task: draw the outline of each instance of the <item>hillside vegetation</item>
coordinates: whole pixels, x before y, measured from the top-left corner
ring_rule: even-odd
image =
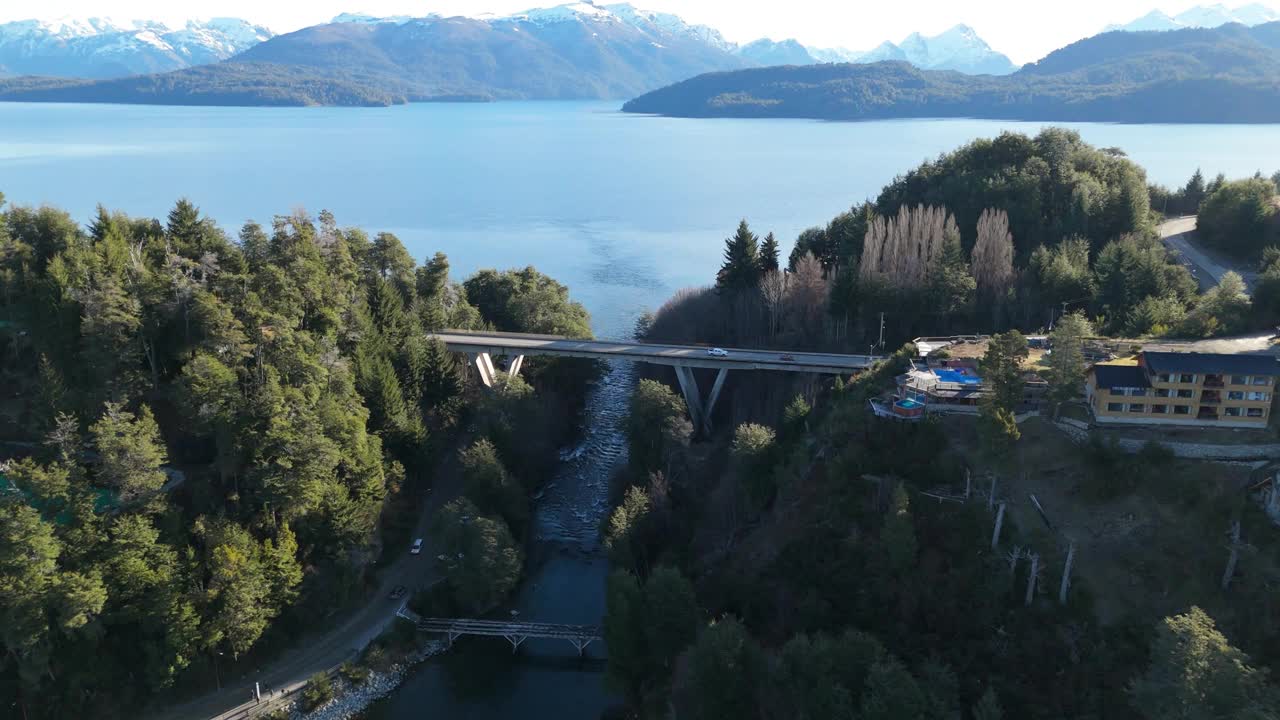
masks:
[[[1145,122],[1277,122],[1280,115],[1280,22],[1248,28],[1235,24],[1212,30],[1194,29],[1163,33],[1108,33],[1074,43],[1009,76],[995,77],[920,70],[904,63],[762,68],[702,75],[637,98],[625,104],[624,111],[688,117],[786,117],[843,120],[861,120],[908,117],[981,117],[1035,120]]]
[[[434,523],[443,547],[465,560],[450,568],[449,601],[469,611],[486,608],[512,588],[520,573],[525,490],[542,480],[585,393],[583,361],[535,361],[500,391],[471,403],[461,363],[427,333],[444,328],[484,328],[590,336],[588,316],[561,285],[534,270],[477,273],[463,286],[450,281],[448,261],[441,253],[419,266],[395,236],[339,227],[331,214],[276,216],[269,229],[247,222],[234,241],[185,199],[162,221],[100,210],[86,230],[57,208],[8,207],[0,215],[0,461],[0,704],[7,718],[133,717],[161,692],[212,690],[219,673],[241,675],[363,598],[379,562],[404,552],[443,453],[453,451],[455,427],[479,438],[461,459],[468,498],[447,506]]]
[[[747,62],[688,33],[670,32],[646,22],[490,22],[459,17],[430,17],[403,22],[339,23],[315,26],[270,39],[225,62],[175,72],[93,82],[43,78],[22,78],[0,81],[0,100],[147,103],[207,105],[382,105],[431,100],[564,99],[626,98],[707,71],[741,67]]]

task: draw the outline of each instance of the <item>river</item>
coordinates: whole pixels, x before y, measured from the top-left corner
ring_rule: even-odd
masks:
[[[635,374],[631,362],[613,362],[604,378],[592,388],[586,406],[583,431],[579,443],[563,452],[562,462],[534,511],[534,536],[525,580],[516,600],[504,609],[515,609],[523,619],[566,624],[600,624],[604,613],[603,583],[610,568],[599,538],[600,521],[608,509],[608,481],[614,467],[626,460],[626,443],[622,427]],[[515,718],[595,720],[606,707],[617,701],[604,688],[602,647],[591,645],[584,660],[568,642],[530,639],[523,644],[519,656],[513,658],[505,639],[461,640],[451,654],[432,659],[415,670],[396,693],[368,710],[365,720],[406,720],[424,717],[481,720]]]
[[[396,233],[419,261],[443,250],[458,280],[480,268],[535,266],[569,286],[591,313],[598,337],[625,337],[641,311],[656,308],[677,289],[713,282],[725,239],[744,216],[758,232],[776,231],[785,254],[798,233],[877,193],[891,178],[968,141],[1010,130],[1033,134],[1047,124],[975,120],[918,120],[842,123],[795,120],[692,120],[622,115],[614,103],[425,104],[388,108],[204,108],[0,103],[0,189],[12,203],[59,205],[86,223],[98,203],[133,214],[162,218],[178,197],[187,196],[232,233],[248,218],[264,223],[300,207],[331,210],[341,225]],[[607,479],[626,451],[619,427],[635,374],[621,363],[591,392],[581,445],[571,448],[536,512],[536,535],[526,581],[513,605],[524,619],[593,624],[603,614],[603,579],[608,569],[596,533],[607,502]],[[454,654],[419,667],[398,692],[369,711],[370,720],[527,718],[531,720],[594,720],[611,701],[598,662],[581,662],[567,643],[530,641],[515,658],[498,643],[462,642]],[[1280,170],[1280,126],[1122,125],[1068,123],[1091,144],[1123,148],[1158,183],[1181,186],[1196,168],[1235,177]]]

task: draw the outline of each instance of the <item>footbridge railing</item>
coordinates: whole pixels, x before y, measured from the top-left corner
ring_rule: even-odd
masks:
[[[565,640],[572,644],[581,656],[591,643],[601,639],[601,628],[593,626],[569,625],[527,622],[429,618],[418,620],[417,626],[420,631],[439,633],[445,635],[450,645],[459,637],[466,635],[501,637],[511,643],[514,653],[526,639],[533,638]]]

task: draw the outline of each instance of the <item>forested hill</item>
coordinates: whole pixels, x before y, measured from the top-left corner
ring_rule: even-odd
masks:
[[[227,62],[179,71],[103,81],[79,81],[54,78],[22,78],[0,81],[0,100],[231,105],[382,105],[431,100],[560,99],[626,98],[704,72],[742,67],[747,62],[697,35],[697,28],[661,22],[662,18],[631,12],[606,13],[596,8],[526,14],[491,20],[434,16],[409,20],[329,23],[267,40]]]
[[[703,75],[636,98],[624,106],[624,111],[686,117],[781,117],[850,120],[914,117],[981,117],[1036,120],[1146,122],[1280,122],[1280,22],[1248,28],[1236,24],[1210,30],[1197,29],[1163,33],[1108,33],[1077,42],[1010,76],[996,77],[920,70],[902,63],[763,68]]]

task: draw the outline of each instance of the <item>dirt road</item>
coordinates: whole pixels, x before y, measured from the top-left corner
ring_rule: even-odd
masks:
[[[432,491],[427,497],[413,537],[425,538],[421,555],[409,555],[407,545],[399,559],[380,573],[379,586],[366,605],[355,611],[335,629],[288,652],[260,671],[232,679],[224,678],[223,689],[183,704],[152,713],[148,720],[230,720],[243,717],[255,704],[251,699],[255,681],[261,686],[264,700],[269,694],[292,691],[302,686],[313,673],[326,670],[352,657],[386,629],[395,619],[395,613],[405,599],[393,600],[388,596],[396,586],[403,585],[411,589],[425,588],[437,579],[434,544],[427,530],[430,517],[440,507],[461,493],[461,482],[456,453],[448,450],[446,457],[437,465]]]

